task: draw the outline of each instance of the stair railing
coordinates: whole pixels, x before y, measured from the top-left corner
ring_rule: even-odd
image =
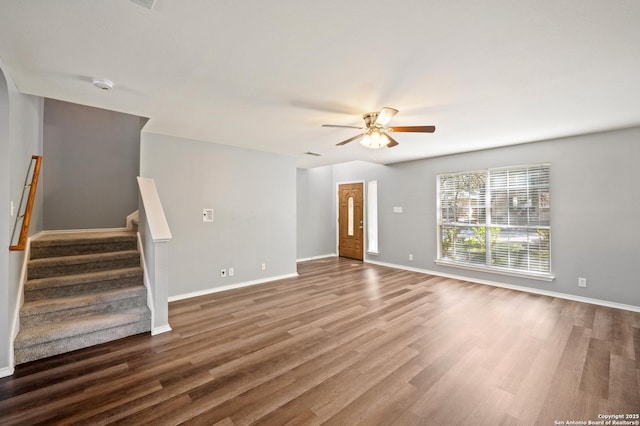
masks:
[[[10,249],[12,251],[22,251],[25,249],[33,207],[42,160],[42,156],[33,155],[31,159],[25,180],[25,182],[12,235]],[[20,228],[17,225],[21,223]],[[15,239],[18,234],[17,241]],[[25,195],[26,197],[26,205],[25,202]],[[17,232],[20,229],[19,235]]]
[[[168,267],[169,259],[168,244],[172,237],[154,180],[150,178],[138,177],[139,197],[139,219],[138,230],[140,234],[145,270],[145,281],[148,285],[150,306],[152,314],[152,335],[163,333],[171,330],[168,320]]]

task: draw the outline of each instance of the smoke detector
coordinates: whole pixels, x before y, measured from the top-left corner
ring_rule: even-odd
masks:
[[[103,79],[93,79],[93,84],[97,87],[102,90],[107,91],[111,90],[113,87],[113,82],[109,80]]]

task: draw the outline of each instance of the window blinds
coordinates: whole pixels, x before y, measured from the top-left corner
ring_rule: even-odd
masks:
[[[438,221],[440,240],[439,259],[461,263],[535,273],[549,273],[551,269],[550,260],[550,164],[543,164],[500,168],[438,175],[438,194],[439,210]]]

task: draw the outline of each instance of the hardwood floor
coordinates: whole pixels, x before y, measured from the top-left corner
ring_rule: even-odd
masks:
[[[120,424],[269,425],[378,425],[553,425],[557,422],[600,420],[599,415],[640,414],[640,314],[340,259],[331,258],[299,263],[299,277],[172,303],[169,309],[172,332],[156,336],[142,335],[18,366],[13,377],[0,379],[0,425],[29,424]]]

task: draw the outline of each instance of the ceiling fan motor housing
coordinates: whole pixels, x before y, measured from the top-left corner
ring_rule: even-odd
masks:
[[[371,126],[376,120],[379,114],[378,112],[371,112],[363,114],[363,118],[367,129],[371,127]]]

